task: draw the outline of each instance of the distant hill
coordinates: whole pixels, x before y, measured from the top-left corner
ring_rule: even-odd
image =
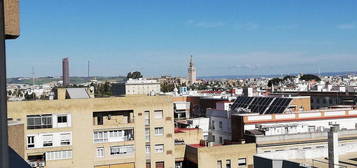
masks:
[[[71,83],[75,84],[79,84],[87,82],[93,79],[95,79],[99,81],[109,81],[113,82],[118,81],[122,81],[127,78],[122,76],[112,77],[105,77],[99,76],[97,77],[89,77],[91,78],[85,77],[70,77],[70,79]],[[14,78],[8,78],[7,81],[8,84],[32,84],[33,82],[32,78],[26,77],[18,77]],[[56,82],[62,80],[62,79],[57,77],[53,77],[47,76],[49,77],[42,77],[36,78],[35,83],[40,85],[43,84],[52,82]]]

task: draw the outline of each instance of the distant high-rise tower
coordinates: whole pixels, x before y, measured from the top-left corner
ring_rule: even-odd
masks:
[[[192,84],[196,82],[196,69],[193,64],[192,57],[192,56],[191,54],[190,61],[188,69],[188,80],[190,84]]]
[[[63,79],[63,86],[68,86],[70,82],[69,73],[69,62],[68,58],[64,58],[62,62]]]

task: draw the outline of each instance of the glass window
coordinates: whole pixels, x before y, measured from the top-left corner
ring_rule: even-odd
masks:
[[[150,111],[145,111],[144,113],[145,123],[146,127],[148,125],[150,125]]]
[[[133,145],[130,145],[126,146],[114,146],[110,148],[110,154],[113,155],[123,155],[132,154],[134,151],[134,147]]]
[[[34,140],[34,136],[28,136],[28,138],[27,136],[28,140],[27,144],[28,148],[34,148],[35,147]]]
[[[150,128],[145,128],[145,138],[146,142],[150,142]]]
[[[54,145],[53,144],[53,135],[43,135],[43,146],[46,147]]]
[[[226,168],[231,168],[231,160],[226,160]]]
[[[162,136],[164,133],[164,128],[162,127],[159,127],[155,128],[155,135],[158,136]]]
[[[162,119],[163,117],[163,110],[155,110],[154,113],[154,118],[157,119]]]
[[[223,144],[223,138],[221,137],[219,137],[219,143],[222,144]]]
[[[219,121],[219,128],[222,129],[223,128],[223,124],[222,121]]]
[[[98,147],[96,150],[96,157],[100,157],[98,158],[103,157],[104,157],[104,147]]]
[[[164,144],[156,144],[155,147],[155,151],[156,153],[160,153],[164,152]]]
[[[222,162],[223,161],[219,160],[217,162],[217,168],[222,168]]]
[[[70,145],[71,141],[70,143],[71,139],[71,134],[69,133],[63,133],[61,134],[60,135],[60,140],[61,138],[60,142],[61,140],[61,145]]]
[[[67,116],[65,115],[61,115],[57,117],[57,122],[60,123],[67,123]]]
[[[146,153],[149,154],[150,152],[150,148],[151,150],[150,145],[146,145]]]
[[[72,151],[68,150],[69,151],[56,151],[46,152],[46,160],[56,160],[71,159],[72,157]]]
[[[44,115],[28,115],[27,118],[27,129],[35,129],[48,128],[52,128],[52,115],[50,114],[46,114]]]
[[[97,143],[108,142],[108,132],[106,131],[102,131],[100,132],[94,132],[94,142]]]
[[[246,158],[239,158],[238,161],[238,167],[242,166],[246,166]]]

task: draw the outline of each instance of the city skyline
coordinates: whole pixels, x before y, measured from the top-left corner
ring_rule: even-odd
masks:
[[[25,76],[31,76],[31,69],[35,66],[36,76],[60,76],[61,72],[60,60],[64,57],[71,57],[71,75],[76,76],[87,76],[87,62],[91,61],[91,76],[113,76],[124,75],[130,71],[140,71],[146,76],[159,76],[163,75],[186,76],[186,68],[189,56],[193,55],[200,76],[265,74],[308,73],[346,71],[356,71],[353,62],[357,61],[356,50],[353,44],[357,42],[357,21],[354,17],[357,13],[354,9],[357,2],[353,1],[346,1],[342,2],[332,1],[285,1],[263,2],[256,1],[242,2],[227,1],[223,3],[211,1],[197,1],[193,2],[185,1],[175,2],[153,1],[149,4],[138,1],[123,2],[111,1],[101,4],[96,1],[60,1],[51,1],[21,2],[21,11],[22,35],[17,41],[7,41],[8,65],[8,77]],[[97,17],[93,11],[102,12]],[[153,66],[159,62],[161,66]]]

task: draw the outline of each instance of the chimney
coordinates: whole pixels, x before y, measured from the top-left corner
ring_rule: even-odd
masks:
[[[339,161],[339,157],[338,140],[338,135],[339,125],[332,125],[328,133],[328,154],[329,164],[329,168],[338,168]]]

